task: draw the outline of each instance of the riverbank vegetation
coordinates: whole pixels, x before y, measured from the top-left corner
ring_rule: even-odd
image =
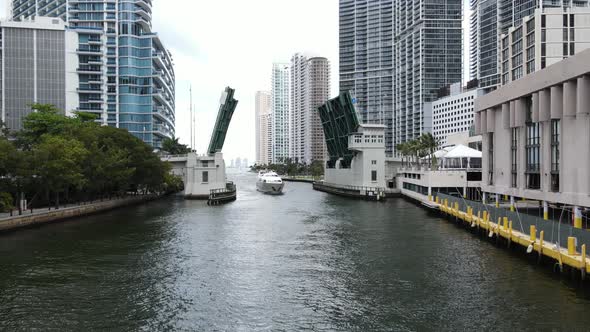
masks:
[[[61,203],[81,202],[101,198],[118,197],[129,194],[166,193],[182,190],[182,179],[170,174],[170,165],[160,160],[151,147],[125,130],[101,125],[95,122],[95,116],[87,113],[78,113],[72,117],[63,116],[54,106],[35,104],[31,108],[36,111],[24,118],[22,131],[12,133],[0,123],[2,130],[0,134],[0,210],[9,210],[15,206],[19,207],[18,201],[22,199],[27,200],[30,207],[52,206],[59,207]]]
[[[323,161],[317,160],[309,164],[295,162],[291,159],[287,159],[284,163],[271,164],[265,165],[260,165],[256,164],[251,166],[251,170],[257,172],[263,170],[270,170],[275,172],[280,175],[296,177],[307,176],[315,178],[319,178],[324,175],[324,170]]]

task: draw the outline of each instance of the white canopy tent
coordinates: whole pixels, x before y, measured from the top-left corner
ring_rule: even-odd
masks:
[[[455,146],[442,157],[442,162],[441,164],[443,169],[471,169],[475,168],[477,169],[481,168],[482,152],[468,147],[463,145]]]

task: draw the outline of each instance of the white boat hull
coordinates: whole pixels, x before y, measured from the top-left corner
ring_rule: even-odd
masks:
[[[258,181],[256,185],[258,191],[262,192],[267,194],[278,195],[282,194],[282,191],[284,187],[284,183],[270,183],[268,182],[266,183]]]

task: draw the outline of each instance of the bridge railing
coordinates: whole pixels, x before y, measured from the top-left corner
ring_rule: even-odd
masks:
[[[363,186],[343,185],[337,184],[320,181],[316,183],[318,184],[333,187],[333,188],[346,190],[353,191],[367,191],[382,192],[386,191],[384,187],[369,187]]]
[[[234,183],[232,182],[228,182],[225,188],[211,189],[210,192],[211,195],[220,194],[233,193],[236,191],[236,187]]]

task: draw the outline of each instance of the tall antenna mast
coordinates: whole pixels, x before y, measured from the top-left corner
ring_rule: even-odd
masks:
[[[192,122],[193,116],[193,111],[192,92],[192,85],[189,86],[190,102],[189,106],[190,124],[190,141],[189,145],[192,151],[194,150],[193,143],[193,120]]]
[[[194,147],[195,145],[195,151],[196,149],[196,118],[195,105],[192,105],[193,113],[192,113],[193,115],[191,119],[193,128],[193,141],[192,143]]]

